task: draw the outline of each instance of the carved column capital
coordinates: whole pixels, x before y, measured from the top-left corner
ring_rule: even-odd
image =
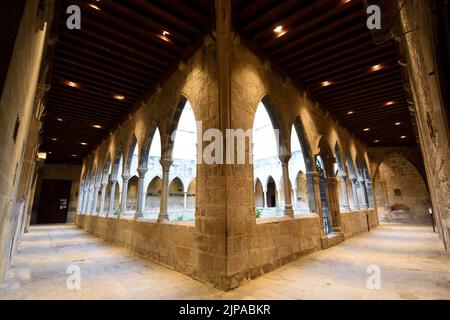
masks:
[[[173,160],[171,159],[162,159],[161,158],[160,163],[162,167],[163,171],[169,171],[172,164],[173,164]]]

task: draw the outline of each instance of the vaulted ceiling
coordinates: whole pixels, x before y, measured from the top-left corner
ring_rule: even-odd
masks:
[[[203,37],[211,31],[214,18],[214,0],[159,0],[97,1],[65,0],[58,1],[57,18],[59,28],[51,66],[51,88],[47,96],[47,114],[45,118],[42,150],[49,152],[48,160],[52,162],[79,161],[109,134],[110,130],[123,120],[137,106],[140,99],[153,93],[156,86],[173,72],[180,61],[191,56],[201,44]],[[410,145],[415,143],[413,128],[411,124],[400,67],[397,62],[396,44],[392,40],[376,46],[366,25],[365,7],[362,0],[233,0],[235,28],[247,44],[260,55],[270,60],[274,68],[292,79],[295,84],[305,89],[334,117],[352,132],[369,145]],[[82,11],[82,30],[68,30],[66,26],[66,7],[71,4],[78,4]]]

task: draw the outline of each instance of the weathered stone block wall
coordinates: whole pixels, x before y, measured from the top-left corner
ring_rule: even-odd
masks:
[[[31,129],[32,118],[36,116],[34,112],[36,91],[47,34],[47,26],[44,21],[49,17],[44,11],[38,16],[38,7],[39,1],[35,0],[26,1],[22,18],[15,43],[0,101],[0,200],[0,282],[2,281],[7,268],[14,253],[14,248],[17,244],[26,215],[26,210],[31,200],[28,193],[19,194],[19,188],[30,189],[28,185],[20,186],[29,177],[33,177],[33,171],[26,168],[33,168],[36,158],[35,146],[31,143],[27,145],[29,137],[37,136],[40,128],[35,126]],[[24,164],[25,154],[29,155],[29,163]],[[26,176],[22,176],[22,171],[26,171]]]
[[[195,228],[193,223],[178,223],[168,222],[158,223],[155,221],[138,221],[127,219],[119,219],[111,217],[101,217],[82,215],[77,215],[74,222],[81,228],[92,234],[115,244],[125,247],[130,250],[157,263],[167,266],[185,274],[195,277],[195,272],[197,269],[195,240]]]
[[[365,211],[358,211],[341,213],[342,228],[342,232],[343,232],[346,239],[351,238],[357,235],[368,231],[368,227],[367,223],[369,223],[370,229],[376,228],[379,224],[377,212],[374,210],[369,210]],[[367,214],[369,218],[367,222]]]
[[[254,278],[263,274],[271,271],[299,257],[321,249],[320,239],[321,233],[319,218],[316,214],[305,215],[297,216],[293,219],[287,217],[281,218],[265,219],[257,222],[252,229],[252,236],[250,252],[248,276]]]

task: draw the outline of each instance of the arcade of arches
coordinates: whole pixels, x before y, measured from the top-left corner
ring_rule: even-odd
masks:
[[[217,32],[205,34],[191,55],[179,63],[156,84],[129,112],[108,127],[101,139],[85,147],[83,157],[72,153],[67,161],[52,160],[51,151],[39,149],[42,122],[53,121],[51,113],[44,117],[46,104],[56,100],[69,103],[62,96],[46,98],[46,91],[54,89],[45,86],[47,47],[52,45],[51,27],[45,23],[37,32],[32,21],[43,19],[50,24],[51,10],[44,10],[41,15],[33,15],[37,1],[27,1],[23,15],[31,25],[22,22],[18,32],[16,48],[26,47],[31,55],[25,57],[13,51],[9,69],[33,71],[16,77],[8,73],[1,99],[1,139],[0,164],[1,253],[0,274],[3,278],[25,232],[41,220],[46,187],[55,181],[69,181],[69,194],[58,198],[59,210],[66,209],[65,220],[92,234],[194,278],[226,290],[239,287],[245,280],[256,278],[302,256],[337,245],[348,239],[375,229],[382,223],[421,224],[435,229],[443,250],[449,250],[449,126],[440,120],[446,118],[444,102],[434,77],[432,83],[426,82],[433,54],[423,34],[414,34],[400,44],[408,58],[411,101],[410,108],[415,108],[417,143],[379,146],[353,130],[362,131],[365,125],[355,128],[323,108],[318,100],[280,71],[242,38],[231,29],[231,10],[226,1],[216,0],[216,7],[226,14],[215,17]],[[225,136],[226,129],[241,129],[252,134],[253,140],[245,139],[243,145],[233,140],[234,152],[230,155],[238,159],[239,151],[245,154],[245,163],[207,163],[203,155],[226,156],[227,148],[211,148],[214,138],[202,136],[209,129],[217,129]],[[417,7],[410,5],[402,13],[403,27],[407,29],[414,17],[421,21]],[[81,128],[81,137],[93,127],[88,115],[80,118],[89,128]],[[65,54],[54,52],[56,64],[61,63]],[[64,124],[71,118],[63,109],[60,121]],[[47,153],[47,162],[35,157],[38,151]],[[51,131],[52,143],[58,143],[57,131]],[[139,70],[125,68],[122,73],[132,75]],[[92,114],[96,113],[95,104],[100,101],[92,100]],[[420,28],[421,32],[435,32],[430,28]],[[83,96],[84,87],[63,90],[79,90]],[[75,167],[77,174],[66,174]],[[442,104],[439,110],[430,107]],[[14,143],[10,137],[15,130]],[[97,112],[105,112],[100,105]],[[126,84],[116,86],[125,89]]]

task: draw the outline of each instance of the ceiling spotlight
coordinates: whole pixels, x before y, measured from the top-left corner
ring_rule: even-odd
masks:
[[[402,136],[399,138],[404,139],[408,138],[406,137],[408,136]]]
[[[403,123],[401,122],[396,122],[395,125],[397,126],[399,126]]]
[[[324,87],[325,87],[329,86],[333,84],[333,82],[329,81],[323,81],[322,83],[321,81],[321,86]]]
[[[385,103],[384,106],[390,106],[395,104],[395,101],[389,101]]]
[[[45,152],[38,152],[37,155],[38,158],[44,160],[47,158],[47,153]]]
[[[50,151],[46,153],[51,154],[54,153]]]
[[[362,130],[366,132],[372,130],[370,128],[366,128]]]
[[[72,81],[67,80],[63,82],[65,83],[64,84],[67,86],[69,86],[74,88],[78,88],[81,86],[77,83]]]
[[[383,65],[379,64],[375,65],[370,68],[370,71],[378,71],[382,69],[383,69]]]
[[[92,125],[93,128],[102,129],[102,126],[97,124]]]
[[[156,36],[160,37],[159,38],[167,42],[171,42],[170,38],[168,37],[172,34],[171,33],[165,30],[161,32],[163,33]]]
[[[78,157],[78,155],[74,154],[70,155],[73,157]]]
[[[374,143],[379,143],[381,141],[379,140],[374,140]]]
[[[170,35],[170,32],[164,30],[163,33],[162,31],[163,36],[167,36]]]
[[[58,139],[56,138],[51,138],[52,141],[58,141]]]
[[[125,100],[126,99],[125,96],[121,95],[113,95],[113,98],[119,100]]]
[[[347,114],[350,115],[354,114],[354,111],[348,111]]]
[[[80,142],[80,145],[86,146],[89,144],[85,142]]]
[[[99,11],[101,10],[98,6],[93,4],[89,4],[90,7],[96,10],[100,10]]]
[[[276,26],[273,30],[274,33],[277,38],[282,36],[287,33],[287,32],[282,25],[278,25],[280,26]]]
[[[58,123],[59,122],[63,122],[63,119],[61,118],[57,118]]]

